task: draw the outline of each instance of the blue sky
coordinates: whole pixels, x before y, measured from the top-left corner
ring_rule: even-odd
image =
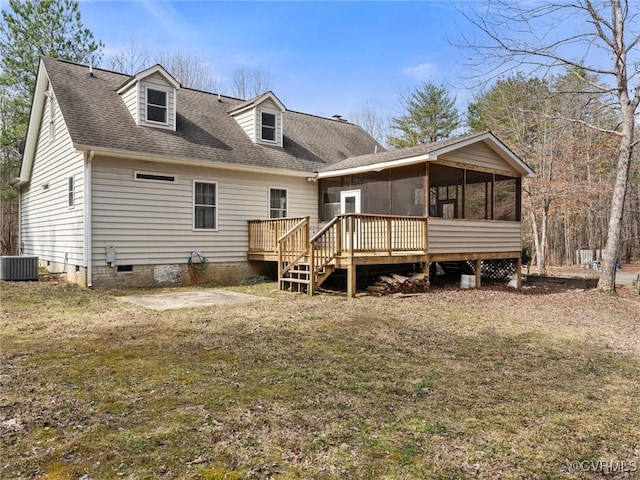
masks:
[[[372,102],[389,115],[399,114],[398,95],[420,85],[424,81],[445,82],[462,107],[471,94],[463,87],[459,72],[465,52],[451,46],[446,37],[457,36],[465,24],[454,1],[430,1],[274,2],[146,1],[81,1],[82,20],[105,45],[105,57],[125,45],[133,35],[151,50],[181,51],[195,53],[202,57],[215,76],[219,90],[230,93],[231,77],[235,69],[243,66],[268,70],[273,90],[289,109],[325,116],[340,114],[347,118],[363,104]]]

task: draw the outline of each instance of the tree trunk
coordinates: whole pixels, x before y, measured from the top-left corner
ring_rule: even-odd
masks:
[[[621,237],[621,226],[630,166],[633,150],[633,112],[631,112],[631,118],[626,122],[630,128],[625,124],[623,128],[628,131],[622,136],[619,152],[616,179],[611,205],[608,230],[606,243],[603,255],[602,267],[598,284],[598,290],[605,292],[611,292],[615,291],[615,268]],[[623,115],[628,113],[623,111]]]

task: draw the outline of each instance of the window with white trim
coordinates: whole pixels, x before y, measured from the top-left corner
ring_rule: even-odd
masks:
[[[269,188],[270,206],[270,218],[283,218],[287,217],[287,190],[278,188]]]
[[[162,90],[158,90],[150,88],[147,88],[146,109],[147,114],[146,119],[148,121],[166,124],[168,116],[168,92]]]
[[[51,142],[55,141],[55,125],[56,105],[56,101],[55,97],[51,94],[49,104],[49,121],[48,125],[49,131],[49,141]]]
[[[194,181],[194,220],[193,225],[194,229],[217,230],[217,183],[213,182],[202,182]]]
[[[75,177],[71,176],[68,179],[68,205],[69,207],[73,207],[75,198],[74,191],[74,178]]]
[[[268,141],[276,141],[276,115],[272,113],[264,112],[264,110],[261,114],[261,139]]]

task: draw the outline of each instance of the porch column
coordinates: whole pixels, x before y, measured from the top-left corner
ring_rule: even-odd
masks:
[[[522,258],[518,256],[516,264],[516,287],[518,291],[522,290]]]

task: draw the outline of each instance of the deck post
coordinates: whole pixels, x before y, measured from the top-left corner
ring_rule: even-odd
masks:
[[[347,268],[347,297],[351,299],[355,298],[356,288],[356,266],[353,262],[353,256],[351,259],[351,264]]]
[[[518,291],[522,290],[522,258],[518,256],[516,264],[516,287]]]
[[[387,252],[390,257],[392,254],[392,219],[388,217],[387,222]]]
[[[480,288],[481,286],[481,266],[482,260],[478,259],[477,261],[476,259],[475,270],[475,280],[476,288]]]
[[[423,250],[425,254],[428,254],[428,220],[429,219],[425,218],[422,221],[422,236]]]
[[[276,253],[280,251],[278,242],[279,236],[279,223],[275,221],[274,228],[273,251]]]
[[[336,246],[337,256],[341,256],[343,248],[343,230],[342,226],[343,218],[345,217],[340,217],[337,222],[336,225]]]
[[[354,255],[354,240],[355,236],[354,231],[354,224],[355,224],[353,215],[352,217],[350,214],[347,218],[347,221],[349,225],[348,231],[349,233],[348,245],[350,258],[351,257],[352,259]]]
[[[422,272],[423,273],[427,275],[427,289],[430,289],[430,262],[429,255],[426,255],[424,260]]]
[[[313,243],[309,242],[308,234],[307,237],[307,242],[309,254],[309,282],[307,294],[312,297],[314,291],[315,285],[315,248]]]

